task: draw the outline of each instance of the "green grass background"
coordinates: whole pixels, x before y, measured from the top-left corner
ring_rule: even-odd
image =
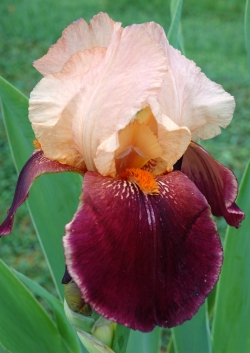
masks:
[[[236,98],[236,111],[231,125],[220,135],[212,140],[203,142],[203,146],[217,159],[233,170],[240,181],[249,156],[250,146],[250,122],[249,117],[250,111],[249,80],[244,39],[244,16],[245,0],[219,0],[215,1],[207,0],[184,0],[182,18],[182,26],[186,56],[197,63],[209,78],[219,83]],[[32,66],[32,62],[46,53],[50,45],[54,43],[61,35],[62,30],[73,21],[81,17],[88,20],[95,14],[101,11],[107,12],[114,20],[123,22],[123,26],[138,22],[155,21],[162,25],[167,32],[170,24],[170,0],[120,0],[115,1],[107,0],[14,0],[1,0],[0,5],[0,74],[27,95],[42,77]],[[3,260],[16,269],[32,278],[36,279],[39,283],[53,291],[53,287],[44,258],[33,228],[25,204],[18,211],[13,233],[9,236],[0,239],[0,255]],[[0,221],[3,219],[12,199],[17,176],[13,166],[1,117],[0,119]],[[225,230],[225,223],[220,219],[219,228],[222,237]]]

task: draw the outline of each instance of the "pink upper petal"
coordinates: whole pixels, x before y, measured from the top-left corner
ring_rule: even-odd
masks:
[[[219,85],[208,79],[196,64],[181,54],[181,52],[173,48],[168,42],[162,27],[152,22],[147,24],[147,28],[148,32],[152,38],[160,43],[168,60],[169,70],[166,76],[160,93],[158,97],[163,111],[171,119],[178,125],[188,127],[192,134],[192,139],[207,139],[213,137],[221,132],[220,126],[224,128],[231,122],[235,106],[234,98],[229,94]]]
[[[61,163],[79,167],[84,163],[85,156],[79,140],[74,136],[73,119],[77,119],[81,120],[82,112],[84,108],[86,87],[90,85],[91,79],[89,73],[97,70],[107,50],[103,48],[96,48],[91,50],[80,51],[73,55],[64,67],[61,73],[53,75],[46,76],[46,78],[42,79],[31,93],[29,109],[29,115],[36,137],[39,141],[46,156],[51,159],[57,160]],[[82,130],[80,124],[75,128],[77,137]],[[84,77],[85,86],[81,87]]]
[[[13,225],[14,215],[21,204],[25,201],[28,196],[29,190],[32,184],[36,178],[45,173],[57,173],[67,171],[75,171],[79,173],[84,173],[80,171],[67,165],[62,165],[56,161],[52,161],[46,158],[41,150],[37,150],[26,163],[20,173],[17,184],[13,201],[6,218],[0,226],[0,236],[5,235],[10,233]]]
[[[62,163],[74,165],[72,161],[74,154],[79,155],[79,164],[81,157],[85,161],[88,170],[96,170],[102,156],[96,156],[97,149],[102,143],[127,125],[133,118],[137,112],[143,108],[148,97],[157,95],[167,71],[166,59],[159,44],[150,39],[143,25],[134,25],[121,30],[114,31],[107,49],[99,48],[88,50],[80,51],[72,55],[60,73],[44,77],[31,94],[30,105],[30,119],[37,138],[41,144],[46,156],[51,159],[56,159]],[[109,151],[115,151],[118,147],[118,139],[112,139],[108,147]],[[106,170],[102,174],[109,174],[108,164]],[[96,157],[96,166],[93,162]]]
[[[87,172],[84,179],[82,201],[73,220],[66,228],[66,235],[63,240],[68,271],[81,290],[84,300],[99,313],[109,319],[141,331],[150,331],[156,326],[172,327],[180,324],[194,315],[217,281],[222,261],[222,248],[215,224],[211,218],[210,209],[205,198],[188,178],[182,172],[177,171],[157,178],[161,195],[148,195],[143,193],[138,186],[132,183],[102,176],[94,172]]]
[[[105,13],[100,13],[91,19],[90,24],[89,24],[82,18],[72,23],[63,31],[62,36],[49,50],[48,53],[38,60],[34,61],[34,66],[39,72],[45,76],[49,74],[55,73],[60,71],[71,55],[79,51],[96,47],[107,47],[112,37],[112,33],[120,28],[121,23],[115,22]]]
[[[214,159],[199,145],[193,142],[192,142],[185,153],[183,157],[181,171],[187,175],[196,185],[206,198],[211,207],[212,213],[216,216],[223,216],[229,225],[234,226],[238,228],[240,223],[244,218],[244,214],[235,203],[238,192],[238,186],[236,178],[232,172]]]

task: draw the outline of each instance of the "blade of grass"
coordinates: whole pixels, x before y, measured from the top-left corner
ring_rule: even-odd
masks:
[[[176,48],[180,49],[184,55],[184,46],[181,27],[181,19],[182,5],[183,1],[181,0],[171,0],[170,7],[171,18],[171,22],[167,37],[168,37],[169,43]]]
[[[250,76],[250,7],[249,0],[246,1],[245,14],[245,21],[244,25],[245,27],[245,40],[247,55],[248,71]]]
[[[237,202],[247,216],[238,230],[232,227],[228,227],[225,242],[225,247],[224,262],[217,290],[213,328],[213,352],[220,353],[250,352],[250,318],[249,320],[250,309],[250,230],[250,162],[247,167],[241,183]]]

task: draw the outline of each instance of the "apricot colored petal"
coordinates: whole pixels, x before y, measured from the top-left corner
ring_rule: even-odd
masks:
[[[106,140],[98,147],[95,160],[95,164],[100,174],[114,176],[118,173],[119,174],[127,168],[141,168],[145,163],[145,161],[156,158],[162,154],[162,150],[160,145],[156,136],[148,126],[136,122],[129,124],[122,130],[118,133],[119,147],[115,152],[114,149],[117,145],[117,133],[113,134],[110,138]],[[131,148],[132,145],[138,152],[128,152],[126,160],[124,160],[124,156],[119,158],[125,152],[126,155],[126,148]]]
[[[149,172],[155,176],[161,175],[165,173],[167,170],[168,162],[167,162],[161,158],[154,158],[156,159],[152,159],[145,164],[142,169]]]
[[[113,31],[117,30],[121,27],[121,23],[115,22],[105,13],[100,13],[91,19],[90,24],[89,24],[82,18],[72,23],[63,31],[62,36],[57,42],[56,44],[52,45],[47,54],[34,62],[34,67],[44,76],[58,72],[61,70],[72,54],[82,50],[89,49],[96,47],[107,47],[111,39]]]
[[[81,117],[84,101],[84,96],[86,88],[90,81],[89,71],[94,70],[99,66],[105,55],[106,49],[102,48],[96,48],[91,50],[81,51],[73,55],[64,67],[61,73],[47,76],[40,81],[31,93],[30,97],[29,112],[29,117],[37,139],[40,143],[45,154],[49,159],[58,161],[61,163],[71,165],[80,168],[85,164],[85,159],[84,152],[79,145],[74,135],[73,126],[73,119]],[[82,82],[84,76],[86,85],[82,87]]]
[[[175,122],[178,126],[186,126],[192,133],[192,139],[207,139],[213,137],[221,132],[221,127],[224,128],[229,124],[233,116],[235,105],[234,98],[224,90],[221,86],[210,80],[206,76],[195,63],[181,54],[181,52],[173,48],[168,42],[163,29],[158,25],[154,23],[147,23],[147,31],[153,39],[160,43],[168,60],[169,70],[166,76],[161,90],[158,97],[163,112]]]
[[[154,98],[149,98],[147,102],[155,114],[157,125],[157,142],[163,151],[155,156],[150,156],[149,161],[145,170],[149,170],[152,174],[157,175],[161,174],[167,171],[172,171],[174,165],[179,158],[181,158],[189,145],[191,140],[191,132],[185,127],[180,127],[177,125],[160,111],[159,105]],[[116,133],[106,140],[98,147],[95,162],[98,171],[103,175],[107,175],[116,176],[117,169],[114,160],[114,152],[117,147],[117,135]],[[146,148],[152,148],[152,153],[156,150],[150,139],[149,139],[144,132],[142,142],[145,139]],[[155,163],[156,159],[159,164]],[[149,153],[145,154],[149,156]],[[151,162],[153,158],[154,162]]]
[[[166,167],[167,163],[163,160],[161,158],[157,158],[149,161],[142,169],[149,172],[155,176],[158,176],[164,174],[166,171]],[[181,157],[173,166],[173,171],[180,170],[181,170],[181,166],[183,157]]]
[[[71,164],[71,161],[67,160],[67,151],[62,152],[64,148],[77,150],[85,162],[88,170],[97,170],[94,161],[98,147],[104,141],[125,127],[144,106],[149,95],[157,95],[167,70],[166,59],[159,44],[151,40],[141,25],[135,25],[113,33],[108,49],[98,48],[83,51],[72,55],[60,73],[43,78],[39,85],[35,88],[31,95],[30,106],[30,119],[38,140],[41,144],[46,156],[51,159],[62,154],[61,158],[55,158],[60,162]],[[48,139],[48,130],[56,127],[56,133],[52,131],[53,139]],[[62,134],[69,139],[65,145],[61,139]],[[112,150],[118,149],[118,142],[116,142]],[[65,119],[69,135],[64,128]],[[60,124],[60,129],[54,125]],[[55,142],[59,137],[59,143]]]
[[[95,172],[87,172],[83,185],[82,200],[72,222],[66,226],[66,235],[63,239],[64,249],[68,271],[82,292],[83,298],[91,307],[106,318],[142,331],[150,331],[156,326],[172,327],[180,324],[194,315],[217,281],[222,262],[222,249],[219,237],[206,200],[193,183],[181,171],[177,171],[156,178],[161,194],[152,196],[145,194],[133,183],[102,176]]]
[[[193,142],[192,142],[185,153],[183,157],[181,171],[191,179],[206,198],[211,208],[213,215],[218,216],[223,216],[228,224],[237,228],[239,227],[240,223],[244,218],[244,214],[235,203],[238,192],[238,184],[235,175],[227,168],[218,162],[205,150],[199,145]]]
[[[0,226],[0,236],[9,234],[11,231],[13,225],[14,215],[21,204],[25,201],[28,196],[29,191],[32,184],[36,178],[43,174],[48,173],[56,173],[70,171],[74,171],[79,173],[83,173],[83,171],[80,171],[67,165],[63,165],[55,161],[52,161],[46,158],[41,150],[37,150],[26,163],[20,173],[17,183],[13,201],[6,218]]]
[[[160,88],[165,74],[167,70],[166,60],[160,47],[157,43],[151,41],[141,25],[135,25],[124,29],[120,38],[112,42],[108,48],[101,72],[102,76],[97,78],[96,82],[86,95],[86,103],[87,107],[82,126],[83,133],[81,137],[85,152],[87,166],[89,170],[94,170],[93,160],[96,156],[97,149],[103,142],[122,129],[131,122],[137,112],[144,108],[146,100],[150,95],[156,95]],[[118,147],[118,138],[116,144],[112,146],[115,151]],[[105,176],[107,172],[103,172]]]
[[[173,166],[182,156],[188,147],[190,143],[191,139],[191,134],[189,130],[185,127],[179,127],[174,123],[167,116],[163,115],[162,116],[158,125],[158,138],[161,148],[162,146],[163,152],[161,159],[166,162],[166,171],[173,171]]]
[[[182,157],[189,145],[191,140],[191,133],[187,127],[183,126],[179,126],[173,122],[170,118],[163,113],[159,104],[159,103],[155,97],[149,97],[147,101],[151,108],[157,122],[157,133],[158,141],[162,149],[163,153],[157,159],[160,163],[152,169],[154,162],[148,164],[149,170],[155,175],[168,171],[169,172],[173,170],[173,165]]]

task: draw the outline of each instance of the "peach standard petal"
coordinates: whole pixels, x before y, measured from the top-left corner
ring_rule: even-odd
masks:
[[[105,141],[129,124],[134,115],[143,108],[148,97],[157,95],[167,71],[167,63],[162,49],[159,44],[151,39],[145,31],[143,25],[135,25],[113,32],[108,49],[96,47],[90,50],[79,51],[71,56],[60,72],[43,78],[31,94],[30,105],[30,119],[37,138],[41,144],[46,156],[52,159],[56,159],[62,163],[74,165],[85,161],[88,170],[97,170],[94,161],[98,147]],[[118,141],[115,141],[115,149],[118,148]],[[77,163],[75,159],[73,155],[77,156]]]
[[[155,23],[152,22],[145,25],[149,35],[161,45],[168,60],[169,69],[166,76],[161,90],[158,96],[159,101],[163,112],[179,126],[186,126],[192,133],[192,139],[207,139],[213,137],[221,132],[221,127],[225,128],[231,121],[235,106],[234,98],[229,94],[219,85],[208,79],[206,76],[194,62],[188,59],[170,45],[165,35],[163,28]]]
[[[73,120],[81,116],[83,107],[84,94],[86,89],[82,84],[83,77],[88,85],[90,78],[89,73],[91,69],[95,70],[103,59],[106,49],[104,48],[94,48],[96,49],[82,51],[78,52],[71,57],[61,72],[56,74],[47,76],[41,80],[31,93],[29,109],[29,117],[37,139],[38,139],[46,156],[52,160],[56,160],[61,163],[71,165],[80,168],[84,163],[85,157],[78,140],[74,135],[73,126]]]
[[[169,172],[173,170],[173,166],[182,156],[186,150],[191,140],[191,135],[189,130],[185,127],[179,127],[171,121],[168,117],[163,115],[162,118],[162,122],[158,126],[158,131],[159,137],[158,137],[160,145],[164,151],[160,157],[165,161],[165,170]]]
[[[191,139],[191,134],[188,128],[184,126],[179,126],[175,123],[167,116],[162,112],[161,108],[157,99],[155,98],[149,97],[148,102],[156,119],[158,128],[158,140],[163,152],[160,156],[161,160],[160,164],[161,166],[161,171],[163,174],[167,170],[169,172],[173,170],[173,166],[182,156],[188,147],[190,143]],[[155,175],[159,174],[159,169],[158,166],[155,170]]]
[[[62,36],[49,50],[47,54],[34,62],[34,66],[39,72],[45,76],[49,74],[59,72],[70,57],[73,54],[80,50],[91,49],[95,47],[107,47],[111,39],[113,32],[119,30],[121,26],[121,23],[115,22],[105,13],[100,13],[91,19],[89,25],[85,20],[81,18],[71,24],[63,31]]]

